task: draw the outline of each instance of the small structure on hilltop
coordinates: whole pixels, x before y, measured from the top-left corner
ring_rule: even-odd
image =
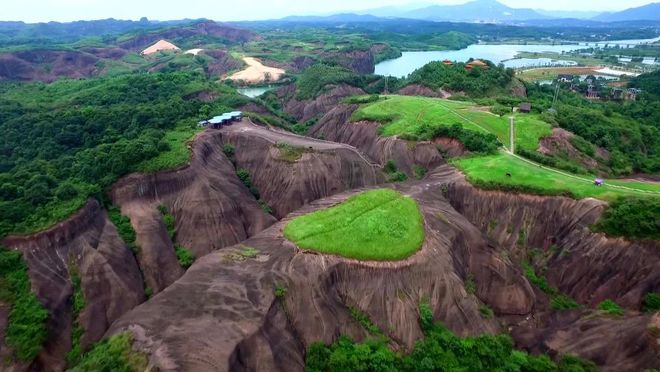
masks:
[[[478,60],[474,60],[466,64],[465,68],[469,71],[470,71],[474,68],[477,67],[481,69],[487,69],[490,67],[489,66],[486,62],[476,59]]]
[[[232,111],[234,112],[224,113],[207,120],[199,121],[197,126],[204,127],[211,127],[214,129],[219,129],[225,125],[229,125],[234,122],[238,121],[242,119],[242,111]]]
[[[179,51],[180,49],[175,45],[165,40],[160,40],[152,45],[141,52],[142,55],[150,55],[156,53],[160,51]]]
[[[623,100],[624,98],[624,93],[623,89],[617,88],[611,90],[610,97],[613,100]]]
[[[571,82],[574,80],[575,76],[571,74],[559,74],[557,78],[558,81],[561,82],[567,82],[565,83]]]
[[[642,90],[638,88],[628,88],[627,90],[626,99],[635,101],[638,95],[642,93]]]
[[[526,102],[519,104],[518,112],[525,113],[530,113],[531,111],[531,103],[527,102]]]
[[[453,65],[453,62],[451,60],[447,59],[446,59],[442,61],[443,65],[449,66]]]
[[[599,99],[599,93],[597,88],[595,85],[589,84],[587,88],[587,90],[586,97],[589,99]]]

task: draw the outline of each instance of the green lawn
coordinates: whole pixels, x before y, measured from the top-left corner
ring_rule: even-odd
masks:
[[[439,126],[443,125],[447,126],[455,123],[459,123],[468,129],[495,134],[502,143],[508,147],[509,143],[509,120],[507,116],[500,117],[489,112],[486,107],[478,106],[473,103],[415,96],[386,96],[385,99],[363,106],[353,114],[353,121],[366,120],[377,121],[383,123],[382,135],[389,136],[404,134],[418,134],[423,125]],[[538,118],[536,114],[516,114],[516,146],[532,151],[537,149],[540,138],[551,134],[551,125]]]
[[[171,146],[169,150],[161,153],[157,156],[144,162],[137,167],[137,171],[148,173],[169,169],[173,169],[186,164],[190,160],[191,152],[189,148],[191,142],[195,135],[201,128],[187,126],[183,125],[178,127],[171,131],[165,132],[165,141]]]
[[[284,235],[290,240],[296,243],[300,248],[362,260],[376,260],[380,261],[404,259],[420,249],[424,239],[423,220],[417,203],[412,199],[390,189],[378,189],[356,195],[336,206],[299,217],[288,223],[284,230]]]
[[[605,180],[605,185],[598,187],[593,184],[593,178],[570,176],[556,172],[549,168],[531,164],[504,152],[496,155],[455,159],[451,162],[464,172],[472,183],[493,182],[506,185],[521,185],[541,190],[545,192],[558,194],[570,190],[577,198],[592,197],[610,201],[620,196],[632,195],[641,196],[653,196],[660,197],[660,185],[647,183],[611,180]],[[614,186],[624,186],[631,189],[622,189]],[[511,177],[507,177],[506,173],[511,173]],[[656,192],[654,193],[644,192],[644,190]]]

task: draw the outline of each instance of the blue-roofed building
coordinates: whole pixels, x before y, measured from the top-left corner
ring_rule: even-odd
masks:
[[[210,125],[212,128],[217,129],[221,128],[224,125],[229,125],[233,122],[241,120],[242,116],[242,111],[232,111],[234,112],[225,113],[221,115],[215,116],[211,119],[198,122],[198,125],[202,127],[207,127]]]

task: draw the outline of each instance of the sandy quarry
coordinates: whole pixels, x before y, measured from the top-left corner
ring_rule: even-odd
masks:
[[[144,50],[143,50],[142,54],[144,55],[148,55],[156,53],[160,51],[177,50],[181,50],[177,46],[165,40],[159,40],[159,41]]]
[[[252,57],[244,57],[243,60],[249,67],[230,76],[229,79],[235,81],[241,81],[250,84],[257,84],[269,81],[277,81],[286,73],[283,69],[271,67],[263,65],[260,61]]]

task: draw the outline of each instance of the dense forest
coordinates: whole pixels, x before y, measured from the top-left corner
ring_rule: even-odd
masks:
[[[599,159],[604,163],[618,176],[637,172],[648,173],[660,173],[660,106],[658,87],[660,72],[653,73],[641,75],[630,82],[630,86],[643,88],[643,93],[636,101],[618,102],[594,102],[587,100],[581,95],[565,90],[560,91],[556,107],[557,113],[553,115],[545,115],[544,118],[553,124],[566,129],[578,135],[594,145],[607,149],[610,159]],[[554,92],[552,87],[530,84],[527,88],[528,96],[537,111],[544,111],[552,107]],[[586,146],[583,150],[593,157],[592,147]]]
[[[137,169],[140,164],[170,150],[171,144],[164,139],[165,132],[180,129],[191,131],[196,124],[196,118],[227,110],[247,101],[246,97],[238,96],[232,88],[207,81],[203,76],[191,73],[160,73],[156,74],[137,74],[91,80],[62,80],[52,84],[7,84],[0,86],[0,198],[0,236],[10,232],[26,232],[42,228],[68,216],[82,205],[87,197],[100,194],[120,176]],[[213,102],[206,103],[196,98],[196,92],[211,91],[219,97]]]

